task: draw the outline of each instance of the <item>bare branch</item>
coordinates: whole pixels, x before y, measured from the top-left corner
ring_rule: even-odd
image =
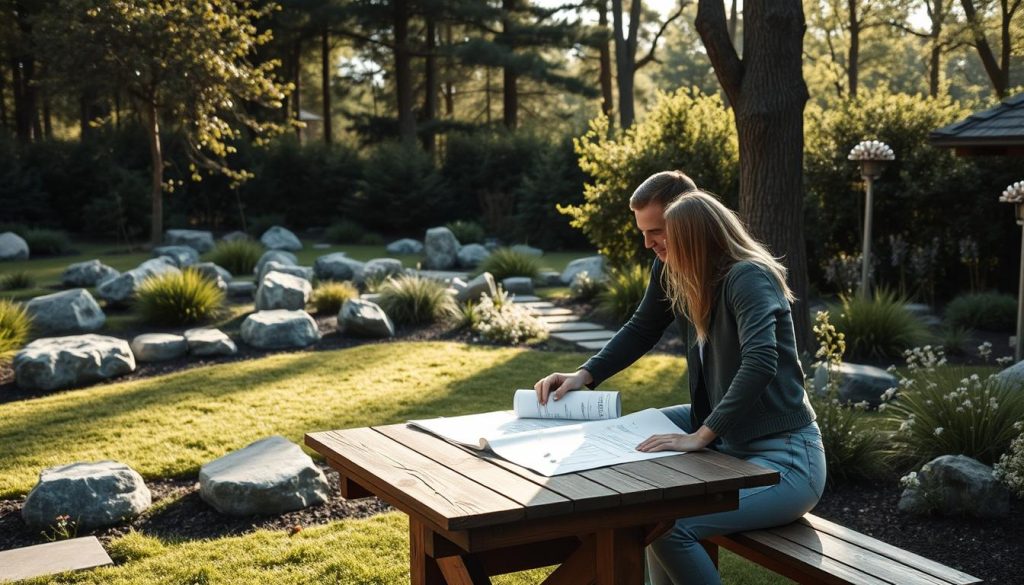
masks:
[[[720,83],[731,103],[737,103],[740,94],[740,90],[743,74],[743,65],[729,36],[725,9],[723,0],[698,0],[698,11],[695,24]]]
[[[649,50],[647,54],[637,62],[634,69],[638,70],[652,61],[661,63],[655,58],[655,54],[658,43],[663,34],[671,23],[681,17],[687,4],[686,2],[680,2],[679,6],[676,12],[663,22],[657,33],[653,39]]]

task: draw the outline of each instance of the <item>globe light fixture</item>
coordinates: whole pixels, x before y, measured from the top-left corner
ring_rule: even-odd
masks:
[[[871,260],[871,240],[873,192],[873,182],[881,176],[885,163],[895,160],[895,155],[891,148],[884,143],[876,140],[870,140],[859,143],[850,152],[847,159],[857,161],[861,164],[861,174],[866,186],[865,215],[863,241],[861,281],[859,293],[862,297],[867,298],[869,291],[869,280]]]
[[[1024,343],[1024,229],[1022,229],[1022,250],[1021,265],[1019,270],[1018,309],[1015,349],[1015,361],[1019,363],[1024,355],[1023,347]],[[1015,206],[1015,215],[1018,225],[1024,226],[1024,181],[1018,181],[1008,186],[1003,192],[999,199],[1000,202],[1010,203]]]

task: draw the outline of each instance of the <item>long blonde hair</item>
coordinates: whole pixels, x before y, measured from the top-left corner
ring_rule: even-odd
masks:
[[[796,299],[786,283],[786,268],[759,242],[750,235],[736,214],[711,195],[700,190],[683,194],[666,208],[664,215],[666,222],[666,268],[663,273],[663,284],[677,314],[685,315],[693,324],[700,342],[707,341],[710,315],[718,285],[735,263],[742,261],[752,261],[770,272],[777,282],[785,297],[791,302]]]

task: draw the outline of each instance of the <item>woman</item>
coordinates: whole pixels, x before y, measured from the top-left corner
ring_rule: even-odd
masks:
[[[789,523],[813,508],[822,494],[826,469],[820,432],[803,387],[803,372],[798,358],[790,304],[794,298],[785,281],[785,268],[748,234],[736,215],[711,195],[699,191],[682,194],[664,210],[664,263],[654,262],[661,287],[649,287],[643,304],[632,320],[634,332],[621,333],[574,374],[551,374],[534,386],[542,403],[585,385],[593,387],[625,367],[650,348],[631,347],[630,340],[657,338],[653,331],[636,331],[636,322],[662,331],[671,321],[673,314],[685,318],[686,325],[691,403],[663,409],[683,433],[651,436],[637,447],[641,451],[689,451],[711,448],[778,471],[781,479],[778,485],[741,490],[738,510],[682,519],[648,548],[648,569],[653,585],[721,583],[718,572],[699,541],[710,536]]]

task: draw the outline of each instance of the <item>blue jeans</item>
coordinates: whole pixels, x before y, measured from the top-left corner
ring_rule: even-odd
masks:
[[[820,431],[815,422],[803,428],[755,439],[739,446],[723,442],[716,449],[720,452],[778,471],[781,481],[775,485],[740,490],[738,510],[678,519],[672,529],[653,542],[647,549],[647,568],[652,585],[716,585],[721,583],[719,573],[699,541],[707,537],[786,524],[799,518],[815,506],[823,492],[826,475],[825,457]],[[662,409],[672,422],[688,433],[693,432],[689,404]]]

